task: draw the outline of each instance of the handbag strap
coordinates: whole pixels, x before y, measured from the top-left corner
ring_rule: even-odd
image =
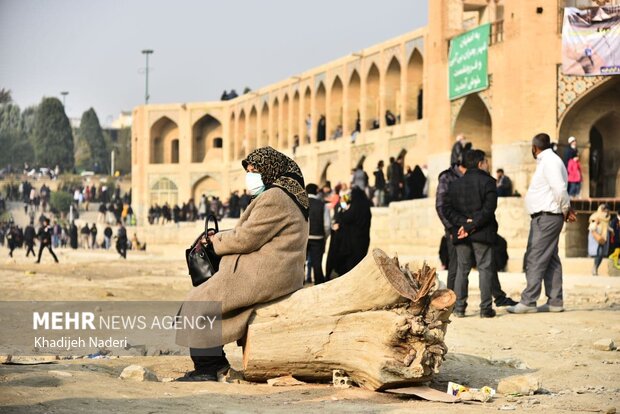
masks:
[[[206,217],[205,222],[205,227],[204,234],[207,235],[208,231],[208,224],[211,218],[215,225],[215,230],[217,234],[219,232],[219,228],[218,221],[216,216],[212,214],[210,214]]]

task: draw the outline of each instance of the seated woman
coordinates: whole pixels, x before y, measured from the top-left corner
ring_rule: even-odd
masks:
[[[190,291],[179,315],[187,318],[211,315],[208,301],[221,303],[222,323],[221,339],[202,333],[198,330],[177,330],[177,344],[189,347],[195,369],[178,380],[187,381],[217,380],[217,375],[230,367],[223,351],[223,345],[241,339],[246,333],[248,322],[255,305],[273,300],[302,288],[304,280],[304,266],[309,231],[308,224],[308,199],[301,170],[293,160],[270,147],[254,150],[242,163],[246,172],[246,186],[252,200],[233,230],[210,235],[209,240],[217,254],[222,257],[218,272],[206,282]]]

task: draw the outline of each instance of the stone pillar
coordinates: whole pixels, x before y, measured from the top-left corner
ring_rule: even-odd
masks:
[[[310,108],[311,120],[312,120],[310,133],[311,143],[317,143],[317,131],[319,118],[319,114],[316,107],[316,88],[315,79],[311,77],[311,91]],[[305,128],[305,122],[304,125]]]
[[[350,121],[349,116],[349,82],[350,79],[347,79],[348,71],[345,70],[343,77],[344,77],[343,84],[343,96],[342,100],[343,104],[343,110],[342,108],[343,114],[342,124],[343,132],[343,138],[350,137],[352,131],[349,126]]]
[[[383,63],[379,67],[379,109],[378,118],[380,127],[385,127],[386,125],[385,121],[386,103],[386,87],[387,65],[388,63],[385,62],[385,55],[383,50],[380,55],[379,61]]]
[[[191,111],[188,111],[186,106],[182,106],[177,113],[179,114],[177,123],[179,144],[178,157],[179,164],[183,164],[186,165],[192,163],[192,150],[193,152],[192,132],[193,120],[191,115]],[[168,160],[171,161],[172,154]],[[169,148],[170,152],[172,152],[172,148]]]
[[[407,81],[408,61],[406,55],[406,50],[405,43],[403,43],[399,46],[400,52],[400,60],[401,64],[400,71],[400,93],[399,102],[397,103],[400,115],[400,122],[401,124],[406,122],[416,120],[414,119],[409,120],[407,117],[407,97],[409,92],[407,85]]]
[[[364,133],[368,130],[367,125],[367,120],[369,119],[369,115],[366,110],[367,108],[366,101],[367,103],[367,78],[368,73],[363,73],[368,70],[367,66],[364,61],[362,61],[360,73],[360,123],[361,129],[360,133]]]

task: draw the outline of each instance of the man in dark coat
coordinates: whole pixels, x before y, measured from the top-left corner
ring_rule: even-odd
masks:
[[[457,317],[463,317],[467,306],[468,288],[468,276],[473,265],[471,256],[473,251],[479,271],[481,300],[480,305],[480,316],[484,318],[492,318],[496,314],[492,307],[492,284],[494,269],[492,245],[496,243],[496,239],[498,226],[495,217],[497,202],[496,182],[488,173],[488,165],[485,152],[478,150],[473,150],[465,153],[464,158],[464,165],[467,169],[463,177],[453,182],[449,186],[447,202],[444,206],[443,213],[450,223],[452,230],[450,236],[456,248],[458,264],[455,288],[457,299],[454,312]]]
[[[91,247],[94,249],[98,247],[97,244],[96,240],[98,232],[98,230],[95,223],[93,223],[91,228],[90,229],[91,243]]]
[[[43,225],[39,228],[38,235],[40,245],[39,248],[38,257],[36,263],[40,263],[41,258],[42,254],[44,248],[47,248],[57,264],[59,262],[55,254],[52,249],[52,229],[49,225],[49,219],[45,218],[43,222]]]
[[[453,226],[443,212],[443,208],[447,204],[449,184],[462,177],[466,170],[462,163],[462,159],[458,159],[457,163],[453,164],[451,168],[443,171],[438,178],[438,185],[436,193],[436,201],[435,205],[438,216],[444,227],[447,253],[448,258],[447,262],[448,266],[447,285],[448,289],[455,290],[455,284],[457,269],[457,259],[456,250],[452,241],[451,235]]]
[[[127,233],[125,228],[122,223],[122,221],[118,221],[117,237],[116,246],[117,251],[122,258],[126,259],[127,243]]]
[[[315,284],[319,284],[325,282],[322,266],[323,256],[325,249],[325,242],[331,228],[331,224],[329,210],[324,201],[317,195],[318,191],[318,185],[311,183],[306,186],[306,190],[309,200],[309,234],[307,248],[307,256],[309,264],[313,271]],[[311,280],[306,281],[311,283]]]
[[[463,133],[456,136],[456,140],[452,148],[451,153],[451,157],[450,161],[452,165],[456,164],[460,157],[462,160],[463,153],[467,150],[471,148],[471,144],[467,147],[467,140]]]
[[[384,162],[382,160],[378,162],[377,167],[373,174],[375,179],[375,190],[374,195],[377,208],[378,207],[383,207],[385,204],[385,191],[386,183],[385,176],[383,172]]]
[[[10,251],[9,252],[9,256],[13,258],[13,252],[17,246],[18,233],[15,225],[11,224],[6,236],[7,241],[7,245]]]
[[[29,257],[30,253],[32,253],[32,255],[36,257],[36,253],[35,253],[33,248],[35,243],[35,238],[36,234],[35,229],[32,223],[31,223],[25,228],[24,235],[24,240],[26,245],[27,251],[26,257]]]
[[[398,157],[397,160],[390,164],[389,179],[390,202],[402,200],[403,196],[404,184],[404,170],[403,165],[404,161],[402,157]]]

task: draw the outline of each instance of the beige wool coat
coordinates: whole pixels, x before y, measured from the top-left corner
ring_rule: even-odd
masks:
[[[222,321],[221,339],[197,330],[178,330],[176,338],[177,344],[194,348],[209,348],[238,340],[244,336],[254,305],[266,302],[288,294],[303,287],[304,275],[304,268],[309,230],[307,221],[294,201],[280,188],[274,187],[265,191],[252,201],[241,217],[233,230],[220,232],[214,237],[213,244],[215,252],[222,257],[218,272],[206,282],[192,289],[180,311],[180,316],[194,317],[207,314],[212,310],[207,305],[195,301],[221,301]]]

